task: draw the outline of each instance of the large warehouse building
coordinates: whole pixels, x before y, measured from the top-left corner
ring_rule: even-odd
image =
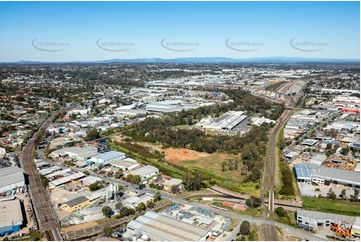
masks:
[[[335,214],[319,212],[306,210],[302,209],[298,209],[297,212],[297,223],[299,227],[302,227],[310,230],[314,230],[318,227],[327,227],[331,226],[331,223],[335,221],[337,222],[341,222],[346,223],[353,225],[355,224],[354,229],[355,230],[359,229],[359,218],[350,216]]]
[[[174,219],[170,217],[153,212],[150,211],[139,217],[135,220],[129,222],[127,226],[127,230],[132,232],[133,235],[139,238],[146,236],[152,240],[159,241],[205,241],[211,232],[204,228],[196,226]]]
[[[155,102],[147,104],[146,107],[146,111],[155,112],[167,113],[172,112],[178,112],[184,110],[194,109],[200,107],[197,105],[195,105],[187,103],[181,100],[165,100],[163,101]]]
[[[20,202],[20,200],[13,200],[9,201],[6,201],[0,202],[0,236],[13,233],[14,232],[18,232],[23,223],[23,216],[21,207]]]
[[[69,157],[75,159],[79,161],[85,161],[89,159],[93,156],[98,154],[97,149],[96,147],[89,147],[85,146],[87,147],[68,147],[57,150],[50,153],[50,156],[53,158],[62,158]]]
[[[159,169],[156,167],[149,165],[147,165],[140,168],[133,170],[130,172],[128,173],[134,176],[134,175],[138,175],[142,178],[140,179],[143,180],[153,176],[159,174]]]
[[[210,118],[206,118],[201,120],[196,126],[197,127],[205,129],[213,130],[217,130],[219,131],[223,130],[227,131],[231,130],[247,118],[247,116],[241,111],[229,111],[221,116],[214,119]]]
[[[100,154],[96,155],[91,157],[89,161],[93,162],[97,165],[104,166],[110,164],[111,162],[118,161],[122,160],[126,158],[126,156],[124,153],[115,151],[110,151]]]
[[[8,167],[0,169],[0,193],[5,193],[13,189],[20,188],[18,187],[22,187],[25,185],[25,181],[24,174],[22,169],[16,166],[11,166],[13,167]]]
[[[348,171],[338,169],[334,168],[329,168],[321,166],[315,164],[305,163],[295,164],[294,168],[296,176],[297,182],[304,182],[309,183],[313,182],[322,185],[327,185],[331,183],[339,184],[344,185],[350,187],[360,188],[360,172]]]

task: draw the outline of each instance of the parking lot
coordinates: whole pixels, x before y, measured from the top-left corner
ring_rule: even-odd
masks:
[[[346,196],[348,199],[352,195],[354,195],[354,191],[352,188],[343,186],[341,185],[334,184],[326,185],[315,185],[299,182],[297,182],[301,197],[302,196],[317,197],[320,195],[324,197],[328,195],[330,189],[331,187],[333,192],[334,191],[338,199],[343,189],[346,189]],[[319,191],[315,191],[316,189],[318,190],[319,188]]]

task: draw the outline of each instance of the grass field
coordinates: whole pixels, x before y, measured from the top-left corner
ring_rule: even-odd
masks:
[[[304,209],[330,213],[341,214],[351,216],[360,216],[360,203],[358,202],[353,202],[342,200],[334,200],[325,198],[303,197],[302,196],[303,206]]]
[[[283,217],[277,215],[277,213],[275,213],[275,221],[292,226],[292,227],[296,227],[295,213],[291,211],[287,211],[286,209],[287,213],[287,216]]]
[[[250,194],[256,196],[260,196],[259,184],[253,183],[244,183],[242,182],[246,176],[247,172],[247,168],[243,166],[243,164],[239,161],[239,169],[230,171],[228,170],[223,172],[221,167],[222,161],[227,160],[233,156],[226,154],[212,154],[212,155],[193,160],[178,162],[177,165],[182,166],[188,169],[196,170],[207,177],[209,177],[216,181],[218,185],[234,191]],[[243,171],[245,174],[241,175]]]
[[[189,160],[178,160],[177,162],[167,161],[162,161],[152,158],[146,157],[137,153],[129,151],[129,150],[121,146],[120,143],[116,144],[112,143],[111,147],[127,154],[141,163],[146,164],[153,165],[159,168],[161,173],[173,177],[182,179],[187,171],[192,171],[201,174],[204,179],[208,187],[215,183],[222,187],[233,191],[253,195],[259,197],[260,195],[260,183],[243,183],[244,178],[248,175],[247,169],[243,165],[240,160],[239,165],[238,170],[234,170],[222,172],[222,162],[231,158],[237,158],[237,156],[225,154],[207,154],[204,158],[201,152],[194,152],[200,154],[194,157],[200,157],[200,158]],[[168,151],[183,151],[186,149],[168,149]],[[145,144],[143,149],[148,149]],[[183,153],[179,153],[179,155],[184,155]],[[190,149],[189,152],[193,152]]]

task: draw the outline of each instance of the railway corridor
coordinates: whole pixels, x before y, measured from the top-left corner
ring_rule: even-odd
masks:
[[[28,188],[31,201],[33,208],[34,208],[35,216],[39,230],[46,233],[48,240],[55,240],[57,241],[62,240],[61,235],[58,230],[59,226],[58,219],[54,210],[49,197],[46,190],[42,185],[38,171],[35,166],[34,161],[34,156],[37,144],[42,140],[46,130],[49,125],[60,115],[70,110],[73,107],[69,107],[58,111],[46,120],[24,147],[20,156],[20,164],[28,178]]]

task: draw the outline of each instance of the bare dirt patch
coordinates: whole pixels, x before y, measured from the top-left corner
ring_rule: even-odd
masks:
[[[211,154],[204,153],[182,148],[180,149],[175,149],[169,148],[162,151],[166,154],[166,159],[171,162],[178,162],[188,160],[195,160],[203,157],[207,157]]]
[[[195,160],[201,158],[210,156],[210,154],[203,152],[199,152],[192,150],[184,148],[162,148],[157,145],[146,142],[137,142],[135,143],[141,146],[146,147],[152,150],[156,150],[165,154],[165,157],[167,161],[174,162],[178,162],[188,160]],[[117,142],[121,142],[123,141],[121,137],[118,136],[113,139]]]
[[[80,230],[89,228],[99,225],[95,222],[87,222],[89,223],[85,223],[76,225],[72,225],[68,227],[62,227],[61,230],[62,232],[66,232]]]

